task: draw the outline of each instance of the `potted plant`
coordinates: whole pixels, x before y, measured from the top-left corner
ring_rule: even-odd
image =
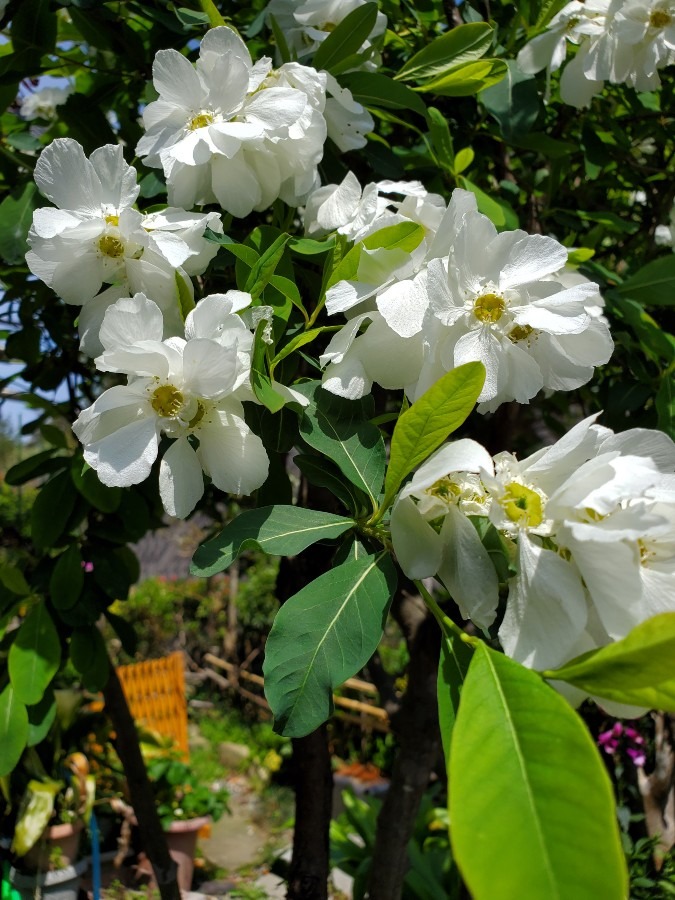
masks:
[[[158,810],[167,839],[170,853],[178,866],[178,883],[181,890],[189,891],[191,887],[197,839],[200,832],[219,819],[227,809],[228,792],[224,789],[215,790],[209,785],[199,781],[189,766],[178,756],[177,751],[144,743],[143,747],[149,777],[153,783]],[[144,869],[151,873],[149,864]]]
[[[12,886],[22,897],[33,898],[38,887],[44,895],[58,893],[61,900],[77,896],[80,877],[87,864],[77,862],[81,833],[90,816],[95,794],[95,778],[90,774],[88,758],[79,751],[70,752],[69,734],[82,701],[81,695],[74,691],[57,691],[54,722],[43,741],[26,749],[19,763],[10,776],[1,782],[4,805],[4,814],[1,825],[2,832],[11,839],[10,850],[13,865],[9,875]],[[17,805],[14,798],[21,798]]]

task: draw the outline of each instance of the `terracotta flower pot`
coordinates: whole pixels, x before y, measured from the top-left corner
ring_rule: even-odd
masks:
[[[74,863],[78,853],[83,823],[79,822],[54,825],[46,828],[38,842],[26,853],[21,862],[22,868],[28,871],[46,872],[50,870],[55,849],[59,848],[59,869],[70,866]]]

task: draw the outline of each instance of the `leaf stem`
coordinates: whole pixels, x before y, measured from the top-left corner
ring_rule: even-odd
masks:
[[[223,17],[214,4],[213,0],[198,0],[199,7],[209,17],[209,21],[212,27],[224,26],[226,23]]]
[[[445,614],[431,594],[420,580],[414,580],[415,585],[425,603],[436,619],[443,632],[449,636],[454,635],[474,648],[479,645],[480,639],[467,634]]]

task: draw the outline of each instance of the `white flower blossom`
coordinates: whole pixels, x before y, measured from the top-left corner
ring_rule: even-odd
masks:
[[[354,10],[365,4],[366,0],[303,0],[271,0],[265,11],[268,23],[273,15],[278,26],[283,33],[289,48],[299,60],[313,55],[321,44],[342,20]],[[367,56],[365,60],[354,68],[374,70],[379,64],[379,56],[372,47],[371,40],[384,34],[387,26],[387,18],[382,12],[378,12],[374,28],[357,53]]]
[[[671,247],[675,253],[675,204],[674,202],[670,212],[669,225],[658,225],[655,231],[655,241],[658,245]]]
[[[322,157],[327,130],[324,116],[326,75],[293,62],[273,71],[271,60],[265,57],[253,65],[247,46],[231,28],[217,27],[208,32],[201,42],[199,58],[195,66],[175,50],[160,50],[154,59],[153,76],[159,99],[149,104],[142,114],[146,132],[136,150],[149,166],[164,168],[170,203],[185,207],[217,201],[225,211],[239,217],[268,208],[277,197],[296,207],[317,183],[317,165]]]
[[[219,248],[203,238],[206,227],[222,234],[222,223],[218,213],[187,213],[181,209],[171,208],[145,216],[133,207],[139,192],[135,169],[125,163],[120,145],[105,145],[86,157],[80,144],[71,139],[57,139],[45,148],[36,165],[35,180],[41,191],[56,206],[36,209],[28,236],[29,250],[25,257],[30,270],[68,303],[90,307],[79,323],[88,336],[81,348],[91,356],[101,352],[94,331],[94,323],[100,324],[105,309],[110,302],[138,291],[151,294],[162,308],[169,333],[180,327],[179,300],[176,279],[180,279],[185,292],[193,292],[188,275],[202,273]],[[116,286],[96,296],[104,283]]]
[[[246,495],[261,485],[267,477],[268,459],[261,440],[246,426],[240,396],[246,396],[253,336],[236,313],[250,303],[250,296],[234,290],[224,295],[213,295],[202,300],[186,318],[184,338],[162,339],[164,327],[160,308],[143,294],[119,300],[106,312],[99,336],[105,352],[95,361],[99,370],[127,374],[129,383],[107,389],[77,420],[72,429],[84,446],[84,459],[95,469],[104,485],[127,486],[145,481],[158,454],[159,442],[162,433],[173,441],[160,464],[160,494],[167,513],[185,518],[204,494],[203,473],[222,491]]]
[[[22,118],[31,121],[37,119],[53,120],[58,116],[57,107],[65,103],[74,90],[72,85],[61,87],[43,87],[21,97],[20,110]]]

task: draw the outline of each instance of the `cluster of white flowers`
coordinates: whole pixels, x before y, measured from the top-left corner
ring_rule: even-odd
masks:
[[[575,56],[566,66],[562,74],[560,88],[562,101],[578,107],[589,106],[593,97],[602,91],[605,80],[615,84],[625,83],[639,91],[650,91],[660,88],[659,70],[675,62],[675,3],[671,0],[571,0],[551,21],[546,31],[529,42],[518,55],[518,63],[524,72],[533,74],[545,68],[548,74],[560,68],[565,60],[568,42],[578,46]]]
[[[456,189],[446,210],[441,197],[411,190],[394,213],[382,211],[371,185],[358,201],[355,191],[347,195],[343,181],[313,214],[313,220],[350,232],[355,226],[360,254],[354,277],[337,282],[325,294],[328,313],[347,312],[351,320],[333,338],[320,360],[325,367],[324,388],[353,400],[369,392],[374,381],[388,389],[403,388],[413,401],[446,372],[468,361],[482,361],[487,372],[478,410],[491,412],[506,400],[526,403],[541,390],[571,390],[589,381],[596,366],[608,361],[613,348],[597,285],[565,269],[568,251],[552,238],[517,231],[498,233],[488,218],[477,211],[474,194]],[[407,222],[419,226],[402,243],[397,232],[384,229]],[[385,233],[397,238],[393,245],[386,244]],[[395,185],[394,190],[405,191],[405,185]]]
[[[498,579],[488,553],[469,517],[485,517],[500,531],[511,550],[516,573],[508,582],[508,599],[498,634],[506,653],[528,666],[544,669],[557,666],[580,654],[621,638],[642,621],[672,608],[675,595],[675,443],[662,432],[634,429],[618,434],[596,424],[596,415],[582,421],[555,444],[519,461],[509,452],[492,457],[476,442],[464,439],[444,446],[422,465],[401,492],[392,513],[391,529],[394,547],[404,571],[414,579],[437,575],[455,599],[463,615],[485,630],[496,620],[498,606]]]
[[[268,475],[268,458],[261,440],[246,426],[241,401],[251,397],[249,381],[253,336],[238,313],[252,302],[249,294],[237,291],[207,296],[186,316],[184,338],[173,337],[163,341],[164,327],[161,309],[142,293],[119,300],[106,311],[99,336],[104,352],[95,360],[98,370],[126,374],[129,383],[107,389],[76,421],[72,429],[84,447],[84,460],[96,470],[101,481],[108,486],[129,486],[146,480],[158,453],[160,436],[164,435],[174,441],[163,456],[160,467],[160,494],[167,513],[183,518],[190,513],[204,492],[203,472],[207,474],[218,489],[235,494],[248,494],[260,486]]]
[[[219,247],[203,238],[206,227],[222,233],[222,223],[218,213],[187,213],[184,209],[171,208],[145,216],[133,207],[139,193],[136,170],[125,162],[121,146],[105,145],[86,157],[80,144],[71,139],[56,139],[42,153],[35,168],[35,180],[42,193],[57,206],[36,209],[28,237],[30,251],[25,256],[30,270],[67,302],[84,306],[79,321],[83,352],[95,357],[101,350],[98,333],[106,308],[117,299],[139,291],[150,294],[163,310],[167,335],[178,333],[182,326],[177,280],[192,294],[190,275],[202,274]],[[104,282],[114,286],[98,294]]]
[[[658,225],[655,232],[655,239],[656,243],[662,246],[670,246],[675,253],[675,202],[671,208],[668,225]]]

